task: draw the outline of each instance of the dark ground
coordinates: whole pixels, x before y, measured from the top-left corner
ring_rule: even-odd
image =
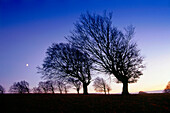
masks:
[[[0,113],[41,113],[39,112],[44,113],[42,112],[49,113],[92,113],[135,113],[133,112],[142,113],[170,113],[170,94],[151,94],[131,95],[127,96],[117,95],[97,95],[92,94],[86,95],[78,95],[72,94],[64,95],[66,94],[61,95],[57,94],[51,95],[53,94],[21,94],[23,95],[17,94],[3,94],[5,95],[0,95]]]

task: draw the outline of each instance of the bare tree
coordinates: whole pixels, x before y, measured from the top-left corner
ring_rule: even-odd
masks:
[[[46,84],[47,83],[40,81],[42,82],[39,82],[38,86],[40,90],[42,90],[43,93],[47,93],[48,92],[48,88]]]
[[[108,93],[109,95],[111,90],[112,90],[109,84],[106,85],[106,89]]]
[[[67,94],[69,90],[67,90],[71,88],[71,86],[67,84],[64,84],[64,90],[65,94]]]
[[[54,85],[55,87],[55,82],[51,80],[49,80],[45,82],[47,86],[49,92],[52,92],[54,95],[55,91],[54,93],[55,88]]]
[[[46,81],[42,82],[43,81],[39,82],[38,90],[40,90],[45,93],[53,93],[54,95],[55,91],[54,93],[55,88],[54,85],[55,87],[55,82],[51,80]]]
[[[35,93],[42,93],[42,91],[40,87],[33,87],[32,92]]]
[[[165,89],[164,88],[164,93],[170,93],[170,81],[169,81]]]
[[[64,89],[64,83],[63,82],[58,80],[57,82],[56,80],[56,85],[58,90],[60,93],[61,95]]]
[[[97,77],[94,81],[93,85],[95,89],[95,91],[100,92],[104,92],[106,94],[107,91],[109,95],[109,92],[111,89],[104,79],[99,77]]]
[[[56,89],[61,93],[59,94],[63,94],[63,91],[66,95],[67,93],[69,88],[71,88],[69,84],[64,80],[60,80],[62,79],[56,81]]]
[[[70,78],[68,80],[69,84],[70,83],[74,86],[78,94],[79,94],[79,91],[81,87],[81,83],[78,79]]]
[[[20,81],[22,82],[16,82],[11,86],[9,91],[14,93],[18,93],[22,94],[25,93],[29,93],[29,83],[25,81]]]
[[[42,68],[39,67],[39,73],[41,73],[45,76],[42,77],[49,79],[47,78],[60,78],[67,79],[70,77],[77,79],[83,84],[83,90],[84,94],[88,94],[87,86],[90,84],[91,80],[91,74],[92,62],[88,55],[88,54],[85,53],[80,51],[71,45],[69,44],[65,44],[62,43],[58,44],[52,44],[52,46],[47,49],[47,56],[44,61],[44,63],[42,66]]]
[[[125,95],[129,94],[128,89],[128,83],[132,83],[137,82],[138,78],[142,75],[143,75],[142,70],[145,66],[142,63],[144,58],[140,55],[140,51],[141,50],[137,49],[137,45],[136,43],[132,41],[132,39],[134,35],[134,27],[130,26],[126,28],[124,32],[121,31],[112,25],[112,13],[107,14],[106,12],[102,17],[101,15],[91,14],[87,12],[87,14],[83,14],[81,15],[79,20],[75,24],[75,29],[72,31],[70,36],[66,37],[67,40],[75,46],[81,50],[86,52],[90,55],[94,62],[96,67],[95,69],[101,72],[103,72],[110,75],[114,75],[117,79],[117,83],[123,83],[123,87],[122,94],[126,94]]]
[[[0,94],[4,94],[5,91],[4,86],[3,88],[0,84]]]

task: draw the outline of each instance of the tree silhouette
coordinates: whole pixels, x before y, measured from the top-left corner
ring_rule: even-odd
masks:
[[[66,95],[68,93],[68,89],[72,87],[71,86],[67,84],[64,84],[64,91]]]
[[[165,89],[164,88],[164,93],[170,93],[170,81],[169,81]]]
[[[63,82],[58,80],[59,81],[56,81],[57,88],[60,93],[61,95],[64,89],[64,83]]]
[[[59,94],[63,94],[64,91],[65,93],[66,95],[67,93],[69,88],[71,88],[71,86],[67,84],[67,82],[63,80],[57,80],[56,82],[57,90],[61,93]]]
[[[107,84],[106,86],[106,90],[108,93],[109,95],[111,90],[112,90],[110,86]]]
[[[40,92],[49,93],[53,93],[54,95],[55,91],[54,93],[55,88],[54,85],[55,87],[55,82],[51,80],[46,81],[42,82],[43,81],[39,82],[39,84],[38,89],[36,89],[42,91]]]
[[[79,91],[81,87],[81,82],[77,79],[71,78],[71,76],[68,80],[68,82],[72,84],[75,88],[78,94],[79,94]]]
[[[49,78],[53,78],[58,79],[62,78],[63,79],[67,79],[70,77],[77,79],[83,84],[83,90],[84,94],[88,94],[87,86],[90,84],[91,80],[91,74],[92,62],[87,53],[82,52],[71,45],[69,44],[65,44],[61,43],[59,44],[52,44],[52,46],[47,49],[47,56],[44,61],[44,63],[42,66],[42,68],[39,67],[39,73],[42,73],[44,78],[48,79]]]
[[[95,89],[95,91],[100,92],[104,92],[106,94],[107,91],[109,95],[109,92],[111,89],[104,79],[99,77],[96,78],[95,79],[93,85],[93,86]]]
[[[4,86],[3,88],[0,84],[0,94],[4,94],[5,91]]]
[[[87,12],[87,14],[83,14],[81,15],[79,21],[75,22],[75,27],[70,36],[66,37],[66,39],[76,47],[83,51],[87,52],[91,57],[92,58],[94,63],[95,63],[95,69],[101,72],[103,72],[110,75],[114,75],[117,79],[117,83],[123,83],[123,89],[122,94],[129,94],[128,89],[128,83],[132,83],[137,82],[137,80],[142,74],[142,70],[145,66],[141,63],[143,62],[143,58],[140,54],[140,50],[137,49],[137,45],[136,43],[132,41],[132,39],[134,35],[134,28],[133,26],[129,26],[125,29],[124,33],[112,25],[112,13],[107,14],[106,11],[103,16],[94,14],[91,14]]]
[[[55,87],[55,82],[51,80],[49,80],[45,82],[47,86],[49,92],[52,92],[54,95],[55,91],[54,93],[55,88],[54,85]]]
[[[33,87],[32,92],[35,93],[43,93],[40,87]]]
[[[47,93],[48,92],[48,88],[46,84],[46,83],[41,81],[40,83],[39,81],[38,87],[43,93]]]
[[[16,82],[10,87],[9,92],[16,93],[20,93],[21,94],[25,93],[29,93],[29,83],[25,81],[19,81],[21,82]]]

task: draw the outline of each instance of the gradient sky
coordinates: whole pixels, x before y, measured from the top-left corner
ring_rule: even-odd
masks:
[[[94,12],[100,14],[105,10],[113,12],[113,25],[118,27],[120,29],[132,24],[136,27],[136,33],[134,39],[137,43],[140,50],[141,48],[141,53],[145,58],[146,69],[144,70],[144,74],[137,83],[131,84],[129,86],[129,91],[132,92],[145,91],[156,90],[160,90],[164,89],[170,79],[170,0],[0,0],[0,69],[0,84],[5,87],[7,91],[13,83],[18,81],[25,80],[29,82],[31,89],[33,86],[37,86],[38,82],[41,81],[41,75],[37,73],[36,67],[42,64],[45,57],[45,53],[47,48],[53,43],[66,42],[64,36],[70,35],[70,31],[74,28],[73,24],[79,17],[81,13],[85,13],[87,11]],[[112,82],[111,86],[113,90],[112,93],[120,93],[122,90],[122,84],[117,84]],[[89,87],[89,92],[93,92],[93,87]],[[30,66],[26,67],[27,62]]]

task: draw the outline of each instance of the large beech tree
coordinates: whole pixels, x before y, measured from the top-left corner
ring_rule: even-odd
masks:
[[[65,44],[62,43],[58,44],[52,44],[52,46],[47,49],[46,55],[47,55],[42,66],[43,67],[39,67],[39,72],[43,74],[43,77],[47,78],[61,79],[67,79],[70,77],[77,79],[83,84],[83,88],[84,94],[88,94],[87,86],[90,84],[91,80],[91,74],[92,62],[88,55],[84,52],[82,52],[71,45],[69,44]]]
[[[130,26],[128,27],[122,32],[112,25],[112,13],[106,14],[105,12],[103,16],[94,14],[87,13],[81,15],[79,20],[74,24],[75,26],[73,31],[72,31],[70,36],[66,37],[68,41],[81,50],[87,52],[91,57],[92,58],[96,68],[95,69],[99,71],[104,72],[110,75],[114,75],[116,78],[118,83],[123,83],[123,89],[122,94],[129,94],[128,89],[128,83],[132,83],[136,82],[138,78],[142,75],[142,70],[145,66],[141,63],[143,62],[143,58],[140,54],[140,50],[138,48],[137,50],[137,45],[136,43],[132,41],[132,39],[134,35],[134,27]]]

